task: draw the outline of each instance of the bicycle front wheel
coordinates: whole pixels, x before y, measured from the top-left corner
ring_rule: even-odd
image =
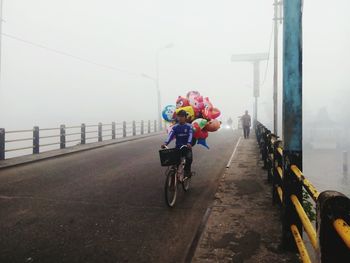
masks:
[[[189,190],[190,186],[190,184],[191,178],[186,178],[188,179],[185,179],[182,183],[183,190],[186,192]]]
[[[164,190],[165,190],[165,198],[166,204],[170,207],[174,207],[176,201],[177,193],[177,181],[176,172],[172,169],[167,173],[166,178]]]

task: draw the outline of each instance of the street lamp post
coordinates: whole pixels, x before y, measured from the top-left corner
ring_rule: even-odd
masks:
[[[0,79],[1,77],[1,58],[2,42],[2,26],[3,20],[2,16],[3,8],[3,0],[0,0]]]
[[[157,110],[158,122],[162,123],[161,122],[161,113],[160,115],[161,109],[161,105],[160,100],[161,102],[160,96],[160,92],[158,83],[157,78],[154,78],[145,74],[141,74],[141,76],[148,79],[153,81],[155,85],[157,96],[157,102],[158,106]]]
[[[249,62],[253,63],[253,74],[254,94],[254,99],[255,97],[254,106],[254,114],[253,118],[254,122],[254,128],[255,126],[257,121],[258,113],[258,99],[260,91],[259,92],[260,80],[260,62],[268,59],[270,54],[266,53],[256,53],[254,54],[242,54],[232,55],[231,60],[233,62]]]
[[[157,49],[156,54],[156,77],[155,79],[157,91],[158,107],[158,122],[159,130],[162,130],[162,126],[161,111],[161,95],[159,81],[159,60],[160,52],[165,49],[172,48],[173,46],[173,44],[171,43],[163,47]],[[149,76],[148,78],[150,78]]]

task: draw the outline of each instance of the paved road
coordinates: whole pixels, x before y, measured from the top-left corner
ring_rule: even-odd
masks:
[[[208,140],[211,150],[195,146],[193,170],[198,174],[192,181],[192,188],[187,194],[181,194],[175,209],[170,209],[165,206],[163,194],[164,170],[159,164],[158,147],[163,139],[159,136],[134,141],[61,157],[5,170],[0,170],[0,262],[179,262],[183,261],[207,207],[213,199],[218,177],[222,172],[232,152],[237,136],[231,131],[226,130],[211,134]]]

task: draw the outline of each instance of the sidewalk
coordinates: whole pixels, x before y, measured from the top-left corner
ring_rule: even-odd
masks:
[[[219,184],[207,223],[200,239],[194,256],[192,262],[265,262],[299,262],[298,257],[293,253],[286,252],[279,249],[281,233],[281,223],[279,219],[280,213],[279,208],[272,205],[271,192],[271,187],[267,182],[267,178],[266,171],[262,169],[262,164],[259,157],[258,147],[255,138],[251,135],[251,139],[246,140],[242,138],[239,143],[229,168],[226,171],[220,180]]]

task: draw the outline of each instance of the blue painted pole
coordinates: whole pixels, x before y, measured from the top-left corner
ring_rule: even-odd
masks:
[[[284,7],[283,50],[283,131],[284,149],[288,151],[302,151],[302,4],[302,0],[284,0]]]
[[[302,224],[291,200],[291,195],[295,195],[301,204],[303,203],[302,192],[302,185],[291,170],[291,165],[296,165],[302,171],[302,0],[284,0],[283,53],[283,139],[284,143],[283,148],[283,207],[282,225],[283,233],[283,245],[286,249],[297,250],[291,229],[291,225],[296,225],[302,236]]]

